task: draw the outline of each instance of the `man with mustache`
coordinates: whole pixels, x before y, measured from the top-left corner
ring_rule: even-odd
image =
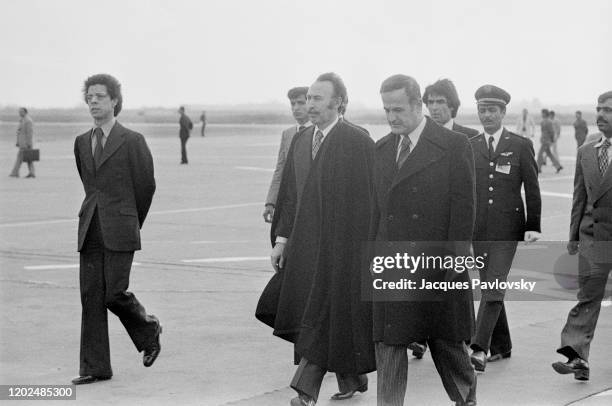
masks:
[[[476,171],[477,212],[473,238],[474,255],[485,258],[485,266],[479,270],[481,282],[503,282],[507,279],[519,241],[533,242],[540,238],[541,201],[536,164],[531,140],[510,132],[501,125],[511,96],[504,90],[494,85],[484,85],[475,92],[479,118],[484,128],[484,133],[470,139],[474,155]],[[472,352],[471,361],[477,371],[485,371],[486,361],[494,361],[510,357],[512,346],[504,304],[505,291],[501,289],[483,289],[476,322],[476,331],[471,343]],[[522,187],[525,191],[525,205],[521,194]],[[492,356],[487,358],[488,351]]]
[[[274,321],[274,334],[295,344],[295,351],[302,358],[290,385],[299,395],[290,401],[292,406],[312,406],[317,401],[322,380],[327,370],[336,373],[340,390],[332,399],[345,399],[368,389],[366,373],[375,370],[375,362],[372,337],[371,303],[361,301],[360,268],[362,243],[368,239],[373,197],[373,165],[374,143],[365,130],[339,118],[339,108],[347,101],[346,88],[341,78],[335,73],[327,73],[319,76],[309,89],[307,97],[308,115],[314,125],[295,135],[288,153],[277,200],[272,229],[275,242],[271,257],[273,267],[283,278]]]
[[[576,380],[589,380],[590,370],[588,362],[590,345],[593,338],[607,282],[612,265],[612,173],[610,166],[612,155],[610,148],[612,137],[612,90],[599,95],[597,109],[597,125],[602,134],[598,140],[586,143],[578,149],[574,182],[574,189],[569,241],[567,248],[570,255],[580,254],[578,304],[569,312],[567,320],[561,334],[561,345],[557,352],[567,357],[568,362],[556,362],[551,365],[558,374],[573,374]]]
[[[97,74],[86,79],[83,89],[83,95],[94,121],[94,127],[76,138],[74,148],[77,169],[85,191],[85,197],[79,213],[78,238],[78,250],[80,254],[80,288],[82,308],[80,363],[79,376],[71,381],[74,385],[87,384],[112,378],[107,319],[107,309],[118,316],[139,352],[143,352],[143,365],[149,368],[159,355],[161,326],[157,317],[148,314],[132,292],[127,291],[134,252],[141,249],[140,232],[149,210],[156,187],[152,156],[143,136],[122,126],[115,118],[121,111],[122,103],[121,87],[117,79],[107,74]]]

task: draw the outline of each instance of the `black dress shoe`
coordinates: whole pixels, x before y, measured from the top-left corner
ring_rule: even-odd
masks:
[[[424,354],[425,354],[427,347],[424,345],[418,342],[412,342],[414,343],[410,343],[407,347],[412,350],[412,355],[418,359],[422,359]]]
[[[512,357],[511,356],[511,351],[507,351],[509,352],[500,353],[492,355],[491,355],[487,358],[487,362],[493,362],[508,358]]]
[[[580,380],[584,381],[589,380],[589,367],[588,362],[578,357],[577,357],[565,363],[561,362],[556,362],[552,364],[553,369],[560,374],[569,374],[573,373],[576,380]]]
[[[143,360],[143,364],[145,367],[149,367],[153,365],[159,354],[161,350],[160,339],[160,335],[162,332],[162,327],[159,323],[159,320],[156,318],[158,326],[155,341],[150,347],[144,350]],[[154,317],[156,316],[151,316]]]
[[[556,172],[557,174],[564,168],[562,166],[561,166],[557,168]]]
[[[486,363],[487,360],[486,355],[484,351],[475,351],[470,355],[470,360],[476,371],[480,372],[484,372],[485,371]]]
[[[77,385],[88,384],[100,381],[109,380],[112,378],[109,376],[97,376],[87,375],[85,376],[80,376],[73,379],[71,380],[72,384]]]
[[[362,393],[367,391],[368,387],[367,383],[355,389],[344,393],[340,392],[339,392],[335,394],[331,397],[331,400],[343,400],[352,398],[356,392],[360,392]]]

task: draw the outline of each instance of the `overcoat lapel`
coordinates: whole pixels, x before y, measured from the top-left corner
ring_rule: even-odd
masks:
[[[111,130],[104,147],[103,151],[102,156],[99,163],[96,167],[96,170],[100,168],[105,161],[114,153],[115,153],[120,146],[124,143],[124,137],[125,129],[117,121]]]
[[[382,159],[380,160],[381,164],[381,173],[387,185],[390,185],[395,177],[397,172],[397,164],[396,160],[398,140],[398,136],[392,134],[387,135],[389,138],[380,146],[381,150]]]

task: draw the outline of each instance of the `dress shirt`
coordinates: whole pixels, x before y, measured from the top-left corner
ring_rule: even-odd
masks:
[[[105,123],[100,126],[101,129],[103,133],[102,140],[102,147],[104,147],[107,140],[109,134],[116,122],[116,119],[113,117],[112,119]],[[91,131],[91,139],[92,155],[95,153],[95,149],[97,141],[96,140],[96,136],[94,135],[94,131],[96,127],[94,127]]]
[[[486,142],[488,147],[489,143],[489,139],[492,135],[494,139],[493,144],[493,150],[495,151],[499,142],[501,135],[503,131],[504,127],[502,126],[493,134],[484,133]]]
[[[594,146],[595,147],[597,151],[597,156],[599,160],[599,154],[600,148],[602,145],[606,136],[602,135],[601,138]],[[608,147],[608,164],[609,166],[612,160],[612,147]],[[610,139],[610,142],[612,142],[612,139]]]
[[[419,140],[426,123],[426,118],[422,117],[421,121],[417,127],[411,132],[407,135],[411,142],[410,150],[412,154],[412,152],[416,146]],[[398,160],[401,149],[402,140],[406,135],[401,134],[399,138],[398,147],[397,145],[396,161]]]
[[[453,130],[454,121],[455,120],[451,118],[448,122],[447,122],[442,126],[450,130]]]
[[[301,124],[297,123],[296,126],[296,132],[299,132],[299,129],[302,125],[305,129],[313,125],[312,124],[310,121],[305,122],[307,123]]]

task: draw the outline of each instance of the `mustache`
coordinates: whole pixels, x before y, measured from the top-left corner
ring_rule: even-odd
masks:
[[[596,122],[598,124],[602,123],[604,124],[608,124],[610,123],[606,120],[602,118],[598,118]]]

